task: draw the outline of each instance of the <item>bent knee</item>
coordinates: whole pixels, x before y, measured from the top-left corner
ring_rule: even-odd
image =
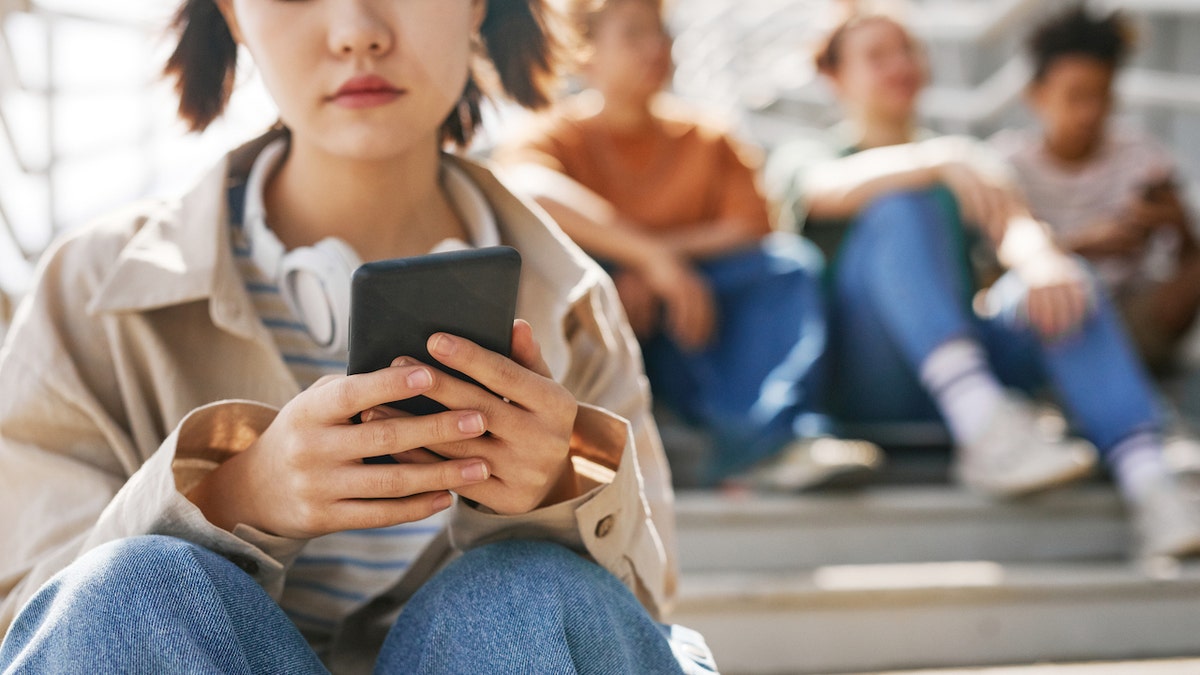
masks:
[[[555,597],[568,597],[578,602],[591,593],[627,592],[623,585],[604,568],[561,545],[543,541],[511,540],[490,544],[470,551],[438,575],[436,582],[442,593],[466,593],[477,599],[482,588],[497,599],[536,596],[548,601]]]
[[[204,558],[217,555],[197,545],[178,538],[160,535],[143,535],[110,542],[88,552],[64,571],[63,575],[68,583],[74,578],[84,578],[89,587],[104,586],[124,586],[143,587],[149,578],[174,586],[189,578],[204,574]]]
[[[856,226],[869,229],[880,228],[885,233],[901,233],[907,228],[917,228],[937,225],[939,211],[935,195],[930,189],[892,192],[876,197],[862,208],[856,220]]]
[[[456,564],[461,567],[503,571],[513,571],[523,574],[534,574],[544,577],[557,577],[591,572],[600,568],[594,563],[562,545],[553,542],[533,540],[507,540],[486,545],[466,553]]]

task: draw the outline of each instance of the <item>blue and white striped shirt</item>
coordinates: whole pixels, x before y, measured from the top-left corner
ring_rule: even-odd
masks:
[[[320,654],[340,623],[351,613],[392,586],[447,521],[444,512],[422,521],[377,529],[340,532],[310,540],[288,573],[280,605]],[[317,344],[283,298],[272,271],[264,270],[254,255],[255,238],[270,230],[262,227],[254,237],[236,216],[231,228],[231,243],[236,262],[256,310],[298,383],[304,389],[326,374],[345,375],[347,366],[346,354],[330,354]],[[493,215],[482,193],[455,167],[443,165],[443,185],[477,245],[498,243],[499,237]],[[256,160],[247,181],[242,212],[249,217],[264,213],[262,188],[284,155],[286,141],[280,140],[265,149]],[[467,247],[462,241],[452,240],[439,244],[438,249]]]

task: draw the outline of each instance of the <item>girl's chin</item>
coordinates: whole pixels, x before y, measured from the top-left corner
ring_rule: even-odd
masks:
[[[348,159],[355,159],[365,161],[380,161],[403,156],[419,148],[439,145],[440,127],[433,127],[424,132],[418,132],[409,127],[402,134],[396,131],[404,127],[393,124],[387,125],[355,125],[329,129],[310,134],[316,145],[328,154]]]

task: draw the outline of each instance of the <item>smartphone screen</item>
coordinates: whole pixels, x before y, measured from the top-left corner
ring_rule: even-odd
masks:
[[[511,247],[499,246],[441,253],[367,263],[358,269],[352,278],[348,374],[371,372],[388,367],[396,357],[408,356],[463,379],[471,379],[442,365],[427,352],[427,339],[435,333],[444,332],[464,338],[505,356],[510,356],[521,264],[520,254]],[[428,414],[445,410],[443,406],[424,396],[387,404],[415,415]]]

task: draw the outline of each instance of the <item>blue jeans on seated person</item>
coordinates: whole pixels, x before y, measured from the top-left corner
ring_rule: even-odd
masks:
[[[988,291],[989,316],[980,316],[972,307],[973,282],[964,258],[963,229],[953,200],[943,188],[881,197],[860,213],[839,250],[830,279],[831,362],[837,376],[832,385],[833,408],[838,418],[851,422],[890,422],[940,419],[933,401],[918,379],[919,368],[929,354],[952,338],[975,338],[986,351],[994,374],[1003,384],[1032,393],[1048,384],[1057,395],[1074,426],[1103,453],[1134,433],[1161,428],[1161,415],[1152,386],[1125,334],[1117,314],[1101,291],[1095,291],[1095,301],[1082,325],[1071,334],[1052,340],[1042,339],[1025,319],[1024,308],[1028,290],[1013,272],[1005,275]]]
[[[718,320],[715,337],[705,349],[691,353],[679,347],[670,337],[661,333],[641,346],[654,397],[688,421],[713,433],[716,454],[707,476],[712,483],[779,451],[790,439],[828,434],[831,422],[823,412],[826,322],[821,283],[823,259],[816,247],[802,237],[778,232],[765,238],[760,245],[697,263],[698,272],[705,278],[716,297]]]
[[[0,671],[42,673],[327,673],[326,668],[282,610],[250,576],[219,554],[182,540],[160,536],[144,536],[114,542],[89,552],[45,585],[20,613],[0,649]],[[376,673],[688,673],[711,672],[693,662],[680,663],[668,638],[670,629],[653,621],[629,591],[607,571],[560,546],[543,542],[507,541],[475,549],[457,560],[419,589],[390,631],[376,662]]]

